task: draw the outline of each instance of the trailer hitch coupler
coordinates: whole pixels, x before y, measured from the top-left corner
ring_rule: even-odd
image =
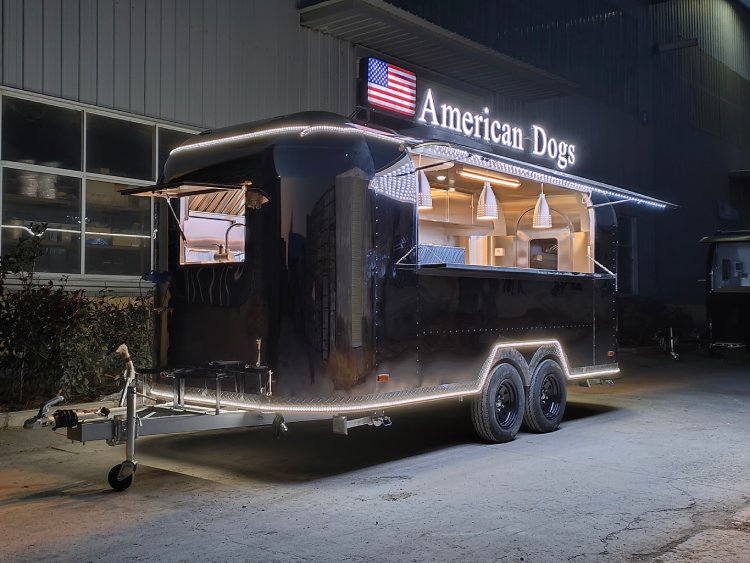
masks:
[[[36,423],[47,419],[50,408],[64,401],[64,396],[59,395],[42,404],[36,416],[30,418],[24,421],[24,429],[31,429]]]

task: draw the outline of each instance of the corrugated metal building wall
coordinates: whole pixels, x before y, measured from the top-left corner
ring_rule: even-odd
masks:
[[[552,2],[545,0],[486,0],[462,2],[460,6],[450,2],[424,2],[420,0],[387,0],[392,4],[498,51],[548,70],[573,81],[592,93],[622,107],[637,107],[638,25],[634,16],[603,0],[571,0]]]
[[[687,120],[696,127],[744,147],[750,145],[750,12],[733,0],[676,0],[653,2],[625,2],[593,0],[572,0],[564,2],[550,2],[546,0],[488,0],[462,3],[460,9],[449,3],[414,0],[388,0],[392,3],[436,24],[461,34],[487,46],[560,75],[577,83],[582,93],[625,111],[649,120],[652,115],[668,124]],[[678,44],[696,38],[696,45]]]
[[[679,47],[655,54],[653,71],[657,114],[669,122],[687,121],[695,127],[743,147],[750,147],[750,12],[738,4],[721,0],[706,0],[699,2],[664,2],[652,6],[650,12],[654,45],[679,46],[680,42],[695,40],[696,45]]]
[[[222,126],[310,109],[349,113],[354,106],[356,66],[352,46],[337,39],[300,27],[294,2],[228,0],[4,0],[0,3],[1,33],[0,81],[2,85],[181,123],[206,127]]]

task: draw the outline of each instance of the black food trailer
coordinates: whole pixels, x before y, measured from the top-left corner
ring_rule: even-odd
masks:
[[[126,371],[127,412],[48,414],[50,404],[41,410],[37,419],[56,428],[66,427],[72,440],[106,439],[112,444],[127,442],[127,460],[110,472],[110,485],[124,490],[133,478],[136,435],[270,424],[279,433],[291,422],[330,417],[335,433],[360,425],[387,425],[393,408],[436,400],[470,400],[474,427],[483,440],[497,443],[513,439],[522,424],[537,432],[555,431],[564,415],[567,383],[609,380],[618,376],[616,323],[616,218],[612,204],[627,202],[664,209],[669,203],[467,146],[410,137],[327,113],[309,112],[200,134],[171,152],[158,185],[126,190],[134,196],[163,198],[161,263],[171,274],[161,326],[162,367],[153,373]],[[156,405],[137,407],[135,379]]]
[[[750,342],[750,258],[750,231],[718,231],[713,235],[705,237],[700,242],[709,244],[707,256],[706,274],[706,315],[709,340],[709,352],[716,353],[723,349],[746,349]]]

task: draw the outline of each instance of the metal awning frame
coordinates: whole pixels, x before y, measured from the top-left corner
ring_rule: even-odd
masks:
[[[135,187],[121,190],[120,193],[124,195],[131,195],[143,197],[160,197],[168,200],[174,198],[214,193],[220,191],[226,191],[239,190],[244,187],[242,184],[230,185],[210,183],[192,182],[182,182],[178,181],[169,183]]]
[[[400,135],[390,131],[380,131],[371,127],[351,123],[349,127],[329,126],[306,127],[299,131],[286,132],[290,134],[304,136],[318,132],[347,135],[356,134],[378,138],[385,141],[398,143],[409,149],[411,153],[424,155],[447,161],[457,162],[525,179],[557,186],[590,195],[594,193],[600,194],[608,198],[615,198],[613,202],[630,202],[662,209],[679,207],[678,205],[622,188],[503,156],[490,152],[441,141],[424,140]],[[178,181],[154,186],[128,188],[120,192],[125,195],[160,197],[167,199],[243,188],[243,184],[229,185],[183,181]],[[190,146],[192,150],[214,150],[222,144],[233,145],[237,142],[246,141],[245,135],[239,134],[201,145]],[[264,130],[252,133],[257,136],[263,136]]]
[[[675,204],[625,189],[525,162],[472,148],[462,147],[444,142],[425,141],[410,148],[413,153],[464,164],[496,172],[577,191],[589,195],[597,193],[616,200],[611,203],[631,202],[661,209],[680,207]]]

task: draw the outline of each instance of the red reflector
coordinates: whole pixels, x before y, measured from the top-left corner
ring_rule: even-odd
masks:
[[[607,356],[611,358],[615,356],[615,352],[611,350],[609,352],[608,350]]]
[[[389,379],[389,374],[385,373],[381,374],[378,374],[376,377],[377,382],[381,382],[388,381]]]

